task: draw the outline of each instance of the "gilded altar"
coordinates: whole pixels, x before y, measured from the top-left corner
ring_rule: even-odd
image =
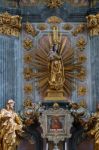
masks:
[[[86,135],[87,137],[89,134],[93,137],[95,141],[95,148],[98,149],[99,143],[99,120],[98,118],[99,112],[91,113],[93,109],[98,102],[98,97],[96,93],[98,93],[98,83],[96,78],[98,78],[98,65],[96,67],[96,61],[98,63],[98,50],[94,42],[98,41],[99,29],[99,13],[93,15],[91,14],[86,17],[86,22],[80,22],[76,23],[70,22],[65,22],[60,18],[56,16],[52,16],[48,18],[45,22],[39,22],[35,23],[30,22],[28,17],[26,21],[21,23],[22,18],[18,15],[11,15],[7,12],[4,13],[0,14],[0,35],[1,50],[0,48],[1,56],[0,60],[1,62],[1,99],[1,109],[6,102],[6,97],[15,97],[16,105],[15,110],[20,114],[15,113],[15,111],[11,108],[9,109],[10,104],[8,101],[6,108],[0,110],[0,122],[1,120],[0,128],[3,130],[0,130],[0,148],[6,150],[12,149],[18,147],[18,137],[20,137],[24,129],[24,135],[21,140],[25,139],[26,140],[33,144],[31,147],[34,145],[40,145],[35,142],[42,140],[43,137],[49,145],[49,141],[54,142],[56,149],[59,141],[64,141],[63,144],[68,139],[74,138],[73,141],[75,141],[75,137],[81,140],[78,133],[79,125],[81,128],[81,138]],[[49,9],[57,9],[63,6],[62,0],[51,3],[49,2],[47,5]],[[81,106],[80,103],[86,104],[86,106]],[[93,123],[93,125],[90,129],[90,123]],[[76,132],[71,130],[72,127],[74,131],[76,127]],[[42,136],[41,135],[41,130],[43,130]],[[23,107],[23,101],[25,102]],[[90,80],[93,78],[93,81]],[[68,107],[66,103],[68,103]],[[41,147],[37,148],[40,149]]]

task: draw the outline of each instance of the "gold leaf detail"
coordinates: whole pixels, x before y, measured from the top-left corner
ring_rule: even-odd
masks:
[[[28,84],[30,83],[26,84],[25,83],[24,89],[25,93],[29,94],[32,93],[33,89],[33,88],[32,84]]]

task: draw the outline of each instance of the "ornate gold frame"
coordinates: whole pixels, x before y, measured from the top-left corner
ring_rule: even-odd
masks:
[[[48,141],[52,141],[56,144],[60,142],[58,141],[64,141],[67,137],[67,139],[71,137],[70,129],[71,129],[73,121],[74,120],[69,111],[62,108],[57,109],[53,108],[49,108],[49,109],[44,111],[42,115],[40,116],[39,120],[41,124],[41,126],[43,130],[42,137],[48,139]],[[64,128],[63,132],[57,132],[59,131],[53,132],[50,133],[48,130],[48,121],[47,121],[49,116],[53,117],[54,116],[58,117],[63,116],[64,116],[64,121],[63,130]]]

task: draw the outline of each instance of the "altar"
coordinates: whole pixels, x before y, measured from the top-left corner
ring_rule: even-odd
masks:
[[[29,0],[28,2],[25,0],[1,0],[0,3],[0,78],[0,150],[99,150],[99,64],[99,4],[98,0]]]

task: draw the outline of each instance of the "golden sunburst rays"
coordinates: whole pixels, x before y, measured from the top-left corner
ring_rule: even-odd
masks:
[[[78,63],[75,57],[74,50],[70,47],[68,45],[68,49],[67,50],[65,45],[67,40],[67,44],[68,43],[68,39],[65,40],[64,38],[63,43],[65,43],[63,47],[64,47],[62,51],[61,50],[61,55],[63,63],[64,69],[64,75],[65,79],[64,84],[64,88],[65,94],[69,97],[71,96],[72,92],[75,87],[75,84],[76,80],[74,79],[77,79],[77,74],[81,69],[82,67],[80,63]]]
[[[65,80],[63,88],[65,93],[67,97],[70,97],[72,93],[71,91],[73,91],[73,82],[71,82],[67,79],[65,77]]]
[[[38,42],[39,44],[39,49],[41,50],[42,48],[42,51],[46,54],[44,55],[48,54],[50,48],[50,44],[48,35],[43,35],[42,39]]]
[[[70,92],[71,91],[74,89],[76,80],[77,78],[78,80],[77,75],[80,71],[82,69],[82,65],[76,62],[75,64],[75,59],[71,57],[70,62],[69,60],[69,64],[68,62],[67,64],[68,60],[67,58],[67,62],[64,63],[64,70],[65,80],[69,81],[71,86],[69,86],[69,84],[64,85],[67,86]]]
[[[59,51],[60,55],[62,55],[62,52],[63,54],[66,46],[67,40],[66,36],[63,40],[62,44],[60,48],[60,53]]]
[[[39,45],[39,49],[36,51],[35,55],[35,59],[33,61],[33,67],[36,68],[36,73],[33,73],[33,77],[37,78],[39,83],[39,87],[42,94],[43,92],[43,96],[45,92],[46,87],[47,89],[49,76],[48,63],[48,52],[46,51],[44,46],[41,45],[43,44]]]
[[[35,59],[33,61],[33,65],[35,69],[36,67],[36,71],[37,72],[33,73],[33,77],[37,78],[39,83],[39,87],[42,94],[43,96],[46,93],[50,86],[49,83],[50,78],[51,74],[51,71],[49,65],[50,62],[49,53],[51,49],[51,46],[55,43],[59,44],[58,47],[59,48],[58,52],[60,56],[64,72],[64,82],[63,89],[66,96],[70,97],[75,86],[75,82],[77,78],[77,73],[79,73],[82,67],[82,65],[81,63],[77,63],[77,59],[75,58],[75,54],[73,48],[72,50],[70,42],[68,38],[69,37],[64,36],[62,37],[61,33],[60,35],[58,29],[56,34],[55,30],[47,36],[45,34],[45,37],[43,36],[41,41],[39,41],[38,48],[36,51],[35,55]],[[53,35],[54,34],[56,35]]]

